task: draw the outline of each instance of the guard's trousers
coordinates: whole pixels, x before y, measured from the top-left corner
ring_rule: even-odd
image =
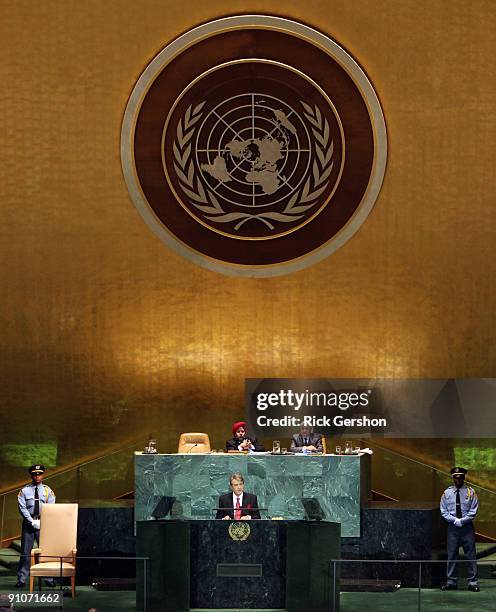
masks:
[[[27,520],[23,520],[22,525],[21,548],[21,554],[19,562],[17,576],[19,582],[26,583],[29,576],[30,561],[30,557],[34,542],[39,543],[39,530],[36,530]]]
[[[448,584],[457,585],[457,563],[452,562],[459,559],[459,547],[462,545],[467,563],[468,585],[478,585],[476,555],[475,536],[473,524],[471,522],[456,528],[453,524],[448,524],[447,539],[447,552],[448,556],[447,571],[447,578]]]

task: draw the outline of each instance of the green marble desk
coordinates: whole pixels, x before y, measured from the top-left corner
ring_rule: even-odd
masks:
[[[148,455],[135,452],[135,521],[150,520],[153,511],[162,496],[173,496],[177,498],[172,513],[174,519],[209,519],[214,517],[212,509],[217,507],[219,495],[229,491],[229,476],[234,472],[241,472],[245,478],[245,490],[257,495],[260,508],[268,508],[268,517],[282,517],[288,520],[302,520],[306,515],[300,498],[317,498],[323,510],[325,521],[341,523],[341,536],[346,537],[360,537],[360,508],[366,501],[369,484],[369,457],[353,455],[344,456],[324,455],[290,455],[282,456],[250,454],[246,455],[228,454],[164,454]]]

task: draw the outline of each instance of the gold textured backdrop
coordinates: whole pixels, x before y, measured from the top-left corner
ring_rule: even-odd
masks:
[[[494,2],[308,0],[249,2],[215,0],[188,4],[181,0],[2,1],[0,26],[2,134],[0,152],[1,200],[1,404],[0,445],[53,444],[58,467],[153,431],[163,450],[172,450],[180,430],[207,430],[218,448],[228,436],[231,421],[243,415],[244,377],[486,377],[496,375],[495,301],[496,235],[494,143],[496,139],[495,80],[496,67]],[[171,39],[203,21],[238,13],[270,13],[300,20],[327,33],[350,52],[365,69],[382,102],[388,128],[389,158],[384,185],[371,215],[352,240],[325,261],[298,273],[273,279],[233,279],[197,267],[172,252],[151,233],[131,203],[121,173],[119,150],[120,127],[128,96],[145,66]],[[0,485],[8,485],[24,473],[4,452]]]

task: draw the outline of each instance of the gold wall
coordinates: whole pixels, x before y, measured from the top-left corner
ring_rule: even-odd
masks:
[[[207,430],[218,448],[229,435],[231,421],[243,415],[244,377],[490,377],[496,374],[496,209],[494,204],[496,120],[495,108],[496,36],[493,1],[306,0],[249,2],[163,0],[3,1],[0,27],[2,136],[0,149],[1,197],[1,405],[0,444],[54,444],[57,467],[154,431],[163,450],[172,450],[180,430]],[[365,69],[383,104],[389,139],[389,160],[383,188],[373,211],[358,233],[335,254],[313,267],[285,277],[265,279],[228,278],[192,265],[164,246],[146,226],[130,201],[121,173],[119,143],[121,122],[128,96],[147,63],[174,37],[203,21],[240,12],[276,14],[299,20],[324,31],[346,48]],[[0,489],[24,474],[4,452]]]

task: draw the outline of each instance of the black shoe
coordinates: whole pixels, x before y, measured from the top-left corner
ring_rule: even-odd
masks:
[[[480,592],[480,587],[477,585],[468,585],[468,590],[471,591],[476,592]]]
[[[457,585],[446,583],[440,589],[444,591],[457,590]]]
[[[26,585],[26,583],[19,580],[18,580],[15,586],[17,588],[24,588]]]

